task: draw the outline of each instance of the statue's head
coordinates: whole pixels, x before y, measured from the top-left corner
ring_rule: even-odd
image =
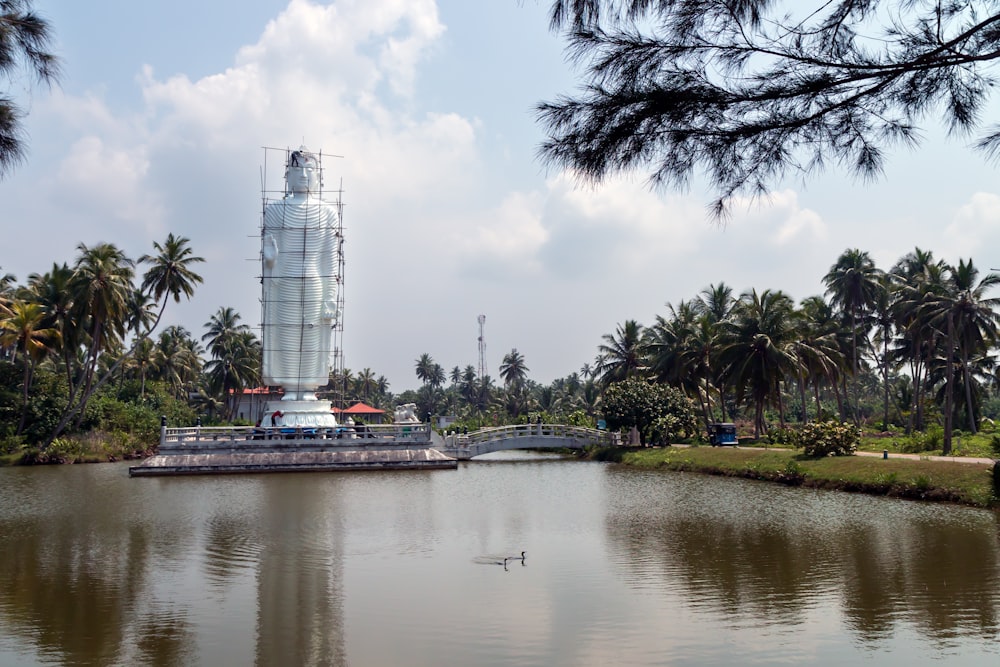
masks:
[[[315,154],[307,151],[304,146],[299,149],[290,153],[286,168],[285,175],[288,191],[294,193],[318,193],[322,185],[321,171],[318,158]]]

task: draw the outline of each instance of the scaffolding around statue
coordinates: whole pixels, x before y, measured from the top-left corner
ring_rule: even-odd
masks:
[[[265,426],[307,427],[336,426],[329,399],[317,397],[317,391],[326,389],[342,368],[343,293],[343,207],[339,188],[333,201],[325,200],[323,186],[323,153],[310,151],[304,146],[297,149],[264,149],[264,166],[262,170],[262,209],[260,222],[262,383],[283,388],[282,399],[268,402],[260,418]],[[275,151],[282,155],[280,162],[281,177],[267,172],[275,170]],[[280,192],[268,188],[268,179],[283,182]]]

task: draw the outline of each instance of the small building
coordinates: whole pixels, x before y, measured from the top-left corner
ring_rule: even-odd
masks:
[[[234,390],[230,390],[230,394],[235,403],[233,415],[236,420],[246,420],[256,423],[261,419],[268,401],[278,401],[283,395],[283,389],[279,387],[258,387],[256,388],[246,388],[240,393],[233,397]]]
[[[332,411],[337,419],[338,423],[344,423],[349,418],[355,421],[360,421],[366,424],[380,424],[384,423],[385,411],[369,406],[362,402],[358,402],[346,409],[340,409],[333,406]]]

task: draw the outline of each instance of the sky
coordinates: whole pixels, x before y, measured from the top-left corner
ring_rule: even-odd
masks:
[[[199,338],[219,307],[233,307],[248,326],[260,325],[259,236],[262,179],[270,189],[281,188],[264,147],[322,150],[327,190],[343,189],[345,246],[344,358],[346,367],[387,376],[395,393],[418,386],[414,363],[425,352],[444,368],[478,366],[478,315],[485,315],[486,366],[496,379],[503,356],[515,348],[524,355],[531,379],[546,384],[593,362],[603,337],[629,318],[645,325],[714,283],[743,290],[781,289],[797,300],[823,292],[822,277],[845,249],[861,248],[884,270],[917,246],[952,264],[970,257],[981,270],[1000,266],[1000,187],[997,166],[969,148],[973,137],[947,137],[932,116],[919,149],[894,152],[881,179],[866,184],[839,170],[777,184],[768,202],[737,203],[725,225],[712,221],[707,212],[713,194],[696,182],[689,191],[651,191],[642,174],[614,177],[596,188],[538,160],[538,146],[546,137],[534,114],[535,105],[578,90],[583,72],[566,62],[563,38],[547,29],[548,0],[233,0],[152,2],[36,0],[35,9],[50,21],[64,70],[60,85],[50,90],[19,79],[8,90],[27,112],[28,160],[0,184],[3,201],[0,268],[24,282],[28,275],[77,258],[77,245],[111,242],[135,259],[172,234],[189,238],[204,282],[190,301],[168,305],[164,324],[181,324]]]

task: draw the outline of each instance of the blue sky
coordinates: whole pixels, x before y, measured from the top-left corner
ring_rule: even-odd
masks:
[[[640,176],[616,178],[597,188],[579,185],[571,175],[544,168],[535,155],[543,135],[532,114],[535,104],[575,90],[577,75],[564,61],[562,40],[547,30],[547,2],[539,0],[362,0],[327,2],[264,0],[130,3],[110,0],[38,0],[35,7],[51,21],[65,72],[60,86],[50,92],[16,81],[12,92],[28,109],[29,161],[1,184],[5,222],[0,267],[20,279],[76,257],[76,244],[110,241],[135,258],[172,233],[190,237],[205,279],[192,302],[169,306],[166,318],[201,336],[204,324],[220,306],[233,306],[251,326],[259,322],[258,241],[262,147],[308,147],[344,157],[326,159],[327,187],[343,179],[347,254],[344,354],[348,368],[385,374],[396,392],[417,386],[413,363],[425,351],[446,368],[478,364],[477,315],[486,314],[487,368],[495,378],[503,355],[515,347],[524,355],[532,378],[546,383],[594,359],[602,336],[627,318],[648,324],[670,304],[691,298],[711,283],[725,282],[735,289],[783,289],[797,300],[822,292],[821,277],[845,248],[867,249],[883,269],[917,245],[952,263],[970,256],[980,268],[1000,267],[1000,198],[996,166],[967,148],[970,138],[946,138],[931,118],[922,148],[893,155],[882,180],[865,184],[838,170],[779,184],[770,202],[737,207],[724,227],[708,221],[705,208],[712,196],[697,184],[688,192],[652,192]]]

